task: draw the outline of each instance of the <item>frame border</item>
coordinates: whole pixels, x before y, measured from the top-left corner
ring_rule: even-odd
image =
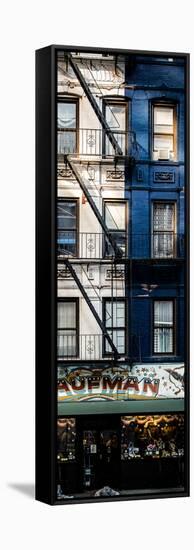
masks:
[[[68,45],[52,45],[36,50],[36,400],[35,404],[36,426],[36,487],[35,498],[48,504],[55,505],[65,505],[83,503],[110,502],[130,500],[183,497],[190,496],[190,414],[190,393],[189,389],[190,369],[190,336],[189,332],[190,324],[190,224],[189,214],[190,210],[190,54],[185,52],[152,51],[124,49],[107,47],[92,47]],[[56,340],[57,336],[56,325],[57,281],[56,242],[57,172],[56,145],[57,145],[56,120],[57,90],[57,72],[56,55],[59,50],[92,53],[104,53],[128,55],[183,57],[185,61],[185,177],[186,184],[185,195],[186,256],[185,269],[185,370],[186,374],[185,397],[185,488],[163,492],[158,490],[135,493],[127,496],[109,497],[95,499],[91,498],[77,498],[60,501],[56,501],[56,457],[57,387],[56,364]],[[48,277],[45,285],[45,273]],[[45,423],[47,427],[45,434]]]

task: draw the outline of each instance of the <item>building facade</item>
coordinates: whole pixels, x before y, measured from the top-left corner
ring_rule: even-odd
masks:
[[[57,342],[58,397],[58,498],[75,495],[98,496],[102,487],[109,485],[116,494],[134,490],[184,486],[183,440],[184,412],[184,385],[185,355],[184,320],[185,250],[184,241],[185,209],[184,192],[186,184],[185,176],[185,62],[182,56],[173,58],[141,55],[116,55],[100,53],[69,53],[59,50],[57,60],[58,78],[57,136],[58,140],[57,169],[57,287],[58,309]],[[166,461],[153,461],[153,457],[166,456]],[[148,457],[142,474],[142,455]]]

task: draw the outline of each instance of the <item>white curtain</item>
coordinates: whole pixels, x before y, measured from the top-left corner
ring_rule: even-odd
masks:
[[[154,206],[154,224],[153,222],[154,227],[154,231],[173,231],[174,229],[174,204],[172,203],[155,203]]]
[[[173,301],[155,301],[154,304],[154,349],[155,353],[172,353],[173,351]]]
[[[58,328],[68,329],[71,328],[76,328],[76,306],[75,302],[70,302],[66,301],[68,302],[59,302],[58,305]]]
[[[168,204],[162,204],[158,203],[154,204],[153,221],[153,249],[154,257],[173,257],[174,251],[174,237],[175,237],[174,233],[175,213],[174,204],[166,203]]]

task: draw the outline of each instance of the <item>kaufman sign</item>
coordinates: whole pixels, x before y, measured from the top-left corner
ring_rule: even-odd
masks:
[[[76,401],[99,400],[119,400],[140,399],[173,398],[184,398],[184,364],[157,364],[141,364],[130,367],[125,365],[123,366],[99,368],[75,366],[58,368],[58,401]]]

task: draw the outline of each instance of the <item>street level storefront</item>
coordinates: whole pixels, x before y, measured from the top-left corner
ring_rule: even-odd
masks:
[[[121,416],[117,414],[65,417],[59,417],[57,423],[58,440],[57,453],[57,469],[59,493],[61,498],[80,497],[116,496],[134,492],[179,489],[184,488],[184,414],[180,413],[160,414],[132,415]]]

